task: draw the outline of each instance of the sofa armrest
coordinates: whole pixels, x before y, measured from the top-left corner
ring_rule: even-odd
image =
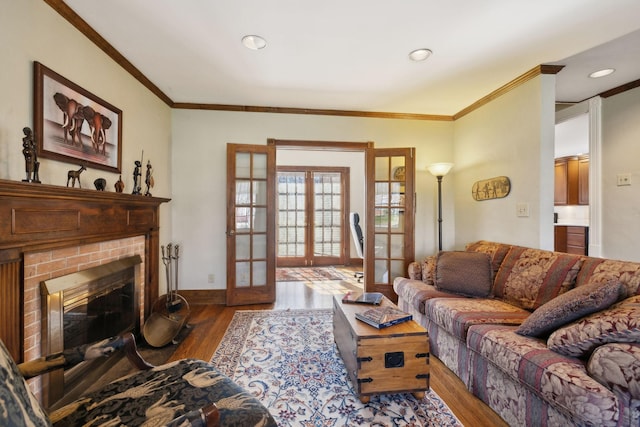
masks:
[[[408,269],[408,277],[413,280],[418,280],[423,282],[429,285],[433,285],[435,281],[435,268],[437,260],[437,255],[427,256],[422,262],[415,261],[409,264]]]
[[[422,267],[420,262],[416,261],[409,263],[408,270],[408,278],[409,278],[413,280],[422,280]]]
[[[587,366],[588,373],[599,382],[606,386],[618,395],[627,398],[640,399],[640,344],[632,343],[610,343],[596,348],[589,359]]]

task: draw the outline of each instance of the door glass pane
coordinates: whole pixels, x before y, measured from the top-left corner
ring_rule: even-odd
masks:
[[[254,286],[262,286],[266,285],[267,270],[266,269],[266,262],[261,261],[253,262],[253,282]]]
[[[236,153],[236,172],[235,174],[236,178],[251,178],[251,170],[250,166],[251,162],[251,153],[246,153]]]
[[[251,216],[250,217],[251,208],[245,207],[238,207],[234,210],[236,211],[235,222],[235,228],[237,233],[249,232],[250,228],[250,224]]]
[[[246,260],[250,259],[250,235],[247,234],[243,235],[238,234],[236,237],[236,260]]]
[[[386,260],[376,260],[374,264],[375,270],[375,279],[374,279],[376,283],[387,283],[388,281],[389,274],[387,265],[388,261]]]
[[[391,238],[390,254],[391,258],[402,258],[404,253],[404,234],[394,234],[390,236]]]
[[[265,205],[267,201],[267,185],[266,181],[254,181],[253,186],[253,199],[252,199],[255,204],[261,205]]]
[[[249,205],[251,201],[251,181],[245,180],[237,180],[236,184],[235,205]]]
[[[253,246],[253,258],[262,259],[266,258],[267,254],[266,234],[254,235]]]
[[[236,287],[249,287],[251,283],[250,280],[250,262],[236,262]]]
[[[258,153],[254,153],[253,158],[253,179],[261,179],[263,180],[267,178],[267,154]]]
[[[254,208],[253,211],[254,218],[253,219],[253,232],[266,232],[266,220],[267,208]]]
[[[376,229],[376,231],[380,231],[388,229],[389,225],[389,220],[391,213],[391,209],[381,208],[376,208],[374,212],[375,218],[374,224]]]
[[[390,157],[391,167],[392,172],[390,176],[391,180],[396,181],[405,181],[405,160],[404,156]]]
[[[389,157],[376,157],[375,162],[375,181],[388,181],[390,176],[389,161]]]
[[[404,270],[404,261],[396,260],[392,260],[391,263],[391,273],[390,277],[393,278],[398,277],[402,277],[406,276],[406,272]]]

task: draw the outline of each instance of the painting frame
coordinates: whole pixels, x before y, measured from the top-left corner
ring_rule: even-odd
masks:
[[[122,111],[114,106],[38,62],[34,60],[34,134],[36,141],[38,156],[64,162],[121,174],[122,150]]]

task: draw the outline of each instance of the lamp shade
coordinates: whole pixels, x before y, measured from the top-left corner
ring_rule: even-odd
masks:
[[[446,175],[451,169],[453,167],[453,163],[435,163],[428,166],[427,169],[431,174],[437,177],[441,177]]]

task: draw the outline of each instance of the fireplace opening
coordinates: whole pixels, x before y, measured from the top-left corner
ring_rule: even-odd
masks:
[[[43,354],[51,354],[118,335],[125,332],[139,330],[139,308],[136,281],[136,266],[142,262],[140,256],[136,255],[71,274],[42,282],[43,320]],[[49,374],[43,385],[43,395],[49,408],[55,408],[74,398],[77,390],[81,391],[103,374],[116,362],[115,358],[100,358],[89,362],[83,362],[69,369],[56,371]]]

